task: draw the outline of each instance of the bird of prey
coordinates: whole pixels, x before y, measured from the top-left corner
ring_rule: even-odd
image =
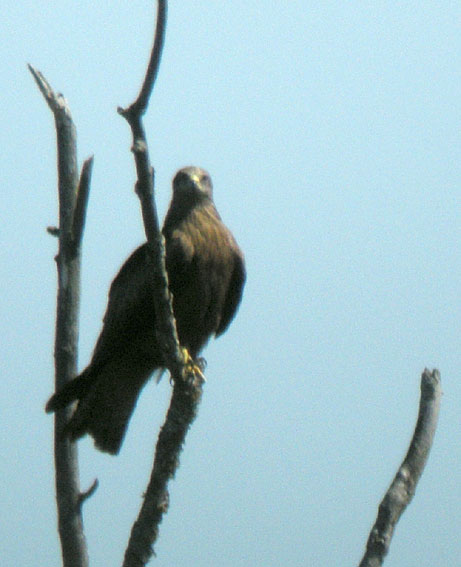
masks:
[[[113,454],[118,453],[141,390],[154,371],[163,368],[162,352],[156,336],[154,303],[147,242],[136,249],[126,261],[111,284],[102,330],[96,344],[90,363],[84,371],[51,397],[46,406],[46,412],[52,412],[78,400],[78,404],[65,429],[65,434],[74,440],[89,432],[100,450]],[[218,336],[225,332],[234,316],[240,303],[246,276],[243,254],[230,231],[223,223],[214,205],[211,179],[207,172],[197,167],[187,167],[178,171],[173,181],[173,195],[162,230],[165,239],[167,271],[180,344],[195,360],[212,335]]]

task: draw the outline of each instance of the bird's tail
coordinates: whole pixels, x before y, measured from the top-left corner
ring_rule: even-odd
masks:
[[[152,362],[136,360],[134,356],[128,361],[125,354],[123,361],[117,359],[110,361],[96,372],[89,369],[84,373],[67,384],[63,390],[52,397],[46,407],[46,411],[54,411],[77,399],[79,400],[78,406],[63,430],[63,435],[75,440],[88,433],[92,436],[98,449],[111,454],[117,454],[120,449],[128,424],[137,402],[141,390],[152,372]]]

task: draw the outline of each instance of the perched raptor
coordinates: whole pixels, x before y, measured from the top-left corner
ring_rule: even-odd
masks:
[[[64,432],[74,440],[89,432],[100,450],[114,454],[118,453],[141,390],[152,373],[163,366],[161,350],[156,339],[152,283],[147,255],[147,243],[135,250],[121,268],[111,285],[103,326],[88,367],[48,401],[45,411],[52,412],[76,400],[78,404]],[[167,270],[180,343],[195,360],[212,335],[219,336],[227,329],[239,306],[245,281],[244,257],[233,236],[221,220],[213,201],[211,180],[207,172],[197,167],[186,167],[178,172],[173,181],[173,194],[162,231],[165,238]]]

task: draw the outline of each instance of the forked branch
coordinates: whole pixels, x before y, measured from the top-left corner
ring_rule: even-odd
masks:
[[[29,65],[30,70],[38,86],[54,115],[57,137],[59,213],[59,227],[48,231],[60,238],[57,258],[58,288],[55,345],[55,389],[59,390],[76,375],[77,364],[78,324],[80,289],[80,251],[88,199],[92,164],[92,157],[85,162],[79,182],[77,168],[76,130],[66,101],[62,95],[56,94],[41,73]],[[77,445],[67,439],[63,439],[61,433],[70,416],[72,409],[66,408],[56,412],[55,420],[54,449],[56,482],[56,495],[58,511],[58,524],[64,567],[88,567],[88,555],[81,514],[82,496],[79,486],[78,460]]]
[[[155,326],[160,344],[164,345],[164,354],[165,366],[169,369],[174,386],[169,409],[156,446],[154,465],[141,509],[132,529],[124,560],[123,567],[140,567],[146,565],[154,552],[153,546],[158,536],[159,524],[168,508],[169,498],[167,487],[169,481],[174,475],[179,463],[179,456],[188,430],[196,416],[202,393],[202,375],[197,375],[188,365],[179,344],[165,264],[165,252],[163,238],[161,234],[154,197],[154,171],[150,162],[146,137],[142,121],[142,117],[146,110],[158,72],[165,35],[167,4],[166,0],[158,0],[157,21],[154,44],[144,82],[136,101],[126,109],[119,108],[118,112],[128,121],[132,131],[132,146],[137,172],[136,192],[140,200],[145,231],[149,247],[153,281],[155,313]]]
[[[160,335],[160,343],[166,345],[167,365],[173,377],[181,375],[183,370],[183,357],[180,349],[174,320],[171,296],[168,287],[168,279],[165,266],[165,253],[154,196],[154,170],[150,162],[147,141],[142,121],[142,117],[146,110],[158,71],[165,37],[167,6],[166,0],[158,0],[157,21],[154,43],[144,81],[137,99],[126,109],[119,107],[118,111],[128,122],[132,131],[132,151],[134,155],[137,175],[136,192],[140,200],[145,231],[149,246],[155,293],[154,300],[156,315],[156,329]]]

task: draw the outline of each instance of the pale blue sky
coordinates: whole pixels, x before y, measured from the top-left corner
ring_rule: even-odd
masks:
[[[159,211],[162,217],[170,197],[170,180],[178,167],[193,164],[207,168],[213,177],[218,208],[247,255],[248,281],[242,307],[228,333],[207,348],[207,382],[199,416],[188,438],[178,475],[170,487],[171,507],[162,524],[154,566],[191,567],[358,565],[380,500],[406,450],[417,412],[420,374],[425,366],[441,368],[444,392],[440,423],[430,460],[412,504],[398,525],[386,567],[459,567],[461,514],[460,197],[460,2],[300,1],[211,2],[186,0],[171,3],[164,59],[146,120],[152,160],[156,168]],[[29,61],[68,99],[78,130],[80,159],[96,154],[84,245],[80,349],[80,368],[88,362],[104,313],[108,285],[122,262],[144,236],[135,193],[129,129],[115,108],[131,102],[141,82],[152,38],[154,2],[38,2],[5,0],[0,26],[1,122],[0,184],[3,188],[0,264],[0,356],[4,369],[0,390],[1,422],[0,555],[5,565],[60,565],[55,516],[52,458],[52,420],[42,409],[52,389],[56,243],[44,230],[56,222],[55,138],[52,117],[25,67]],[[83,509],[92,567],[118,566],[149,475],[155,438],[169,400],[170,386],[165,380],[144,390],[119,458],[99,454],[88,439],[80,442],[82,487],[98,476],[101,487]]]

